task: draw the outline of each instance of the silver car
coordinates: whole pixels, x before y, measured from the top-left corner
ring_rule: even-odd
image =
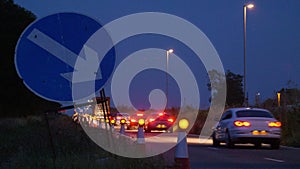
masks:
[[[277,149],[280,147],[281,127],[281,122],[275,119],[271,112],[265,109],[253,108],[232,108],[225,111],[222,116],[216,127],[214,127],[212,135],[213,143],[214,146],[219,146],[221,142],[225,142],[227,147],[233,147],[235,143],[252,143],[257,147],[261,147],[261,143],[270,144],[272,149]]]

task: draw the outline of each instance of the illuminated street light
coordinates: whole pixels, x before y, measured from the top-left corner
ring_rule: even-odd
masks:
[[[281,93],[279,91],[277,94],[278,107],[280,107]]]
[[[251,9],[252,8],[254,7],[254,4],[248,4],[243,6],[244,11],[244,15],[243,19],[244,23],[244,106],[248,106],[248,102],[246,87],[246,24],[247,24],[246,20],[247,8]]]
[[[258,108],[260,105],[260,97],[261,95],[258,91],[255,96],[255,104]]]
[[[248,4],[246,7],[250,9],[254,7],[254,4]]]
[[[173,53],[173,49],[170,49],[166,52],[169,53]]]
[[[173,49],[169,49],[168,51],[167,49],[166,56],[166,103],[168,103],[168,68],[169,56],[172,52],[173,53],[174,50]]]

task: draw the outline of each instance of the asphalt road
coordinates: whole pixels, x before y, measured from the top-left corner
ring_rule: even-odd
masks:
[[[217,148],[210,145],[198,144],[189,145],[189,154],[191,167],[192,169],[215,168],[230,169],[234,168],[239,169],[249,168],[258,169],[287,169],[291,168],[300,169],[300,149],[287,147],[282,147],[278,150],[271,150],[269,146],[265,145],[261,148],[258,149],[253,147],[252,145],[237,145],[234,149],[229,149],[223,146]]]
[[[196,136],[188,136],[188,145],[189,157],[191,169],[218,169],[247,169],[251,168],[256,169],[300,169],[300,148],[296,148],[281,146],[281,148],[277,150],[270,149],[269,145],[264,145],[260,148],[255,148],[252,144],[242,145],[236,145],[233,149],[229,149],[222,145],[219,147],[212,147],[212,140],[203,141],[199,141],[199,138]],[[165,159],[170,166],[174,161],[175,147],[164,154]],[[160,132],[155,132],[153,133],[145,133],[145,137],[159,137]],[[176,141],[176,133],[174,133],[173,137],[162,139],[163,140],[172,142]],[[132,130],[133,131],[127,131],[126,134],[132,137],[136,137],[136,131]]]

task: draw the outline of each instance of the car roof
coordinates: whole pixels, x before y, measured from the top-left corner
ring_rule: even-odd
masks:
[[[149,116],[159,116],[160,113],[163,113],[163,116],[171,116],[171,114],[170,113],[162,112],[152,112],[154,113],[150,113]]]
[[[149,114],[155,114],[153,115],[163,113],[164,114],[168,114],[166,112],[156,111],[157,112],[152,112]]]
[[[262,111],[266,111],[269,112],[269,110],[261,108],[251,107],[240,107],[236,108],[230,108],[224,111],[227,112],[225,111],[230,111],[234,112],[248,110]]]

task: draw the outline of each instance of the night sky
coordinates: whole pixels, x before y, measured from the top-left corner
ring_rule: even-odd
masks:
[[[239,0],[232,0],[228,1],[220,0],[195,0],[191,1],[173,0],[156,1],[126,0],[117,1],[117,0],[102,1],[96,0],[45,0],[41,1],[27,0],[15,0],[15,3],[31,11],[39,18],[59,12],[74,12],[84,14],[96,19],[103,25],[113,20],[126,15],[141,12],[160,12],[172,14],[185,19],[192,23],[205,33],[212,43],[219,54],[225,70],[230,70],[235,73],[243,75],[243,5],[252,2],[256,7],[247,10],[247,57],[246,61],[247,65],[247,88],[250,103],[254,103],[255,94],[259,92],[263,100],[274,96],[274,92],[284,87],[287,87],[287,82],[291,79],[294,83],[293,87],[300,84],[300,66],[298,66],[300,62],[300,12],[299,8],[300,4],[300,0],[255,0],[251,1]],[[208,103],[209,93],[207,89],[208,78],[204,68],[194,66],[202,64],[194,59],[193,54],[184,44],[179,43],[173,39],[169,38],[151,35],[143,35],[131,38],[121,43],[116,47],[116,51],[119,55],[121,60],[131,53],[137,50],[150,47],[155,47],[163,49],[173,48],[175,53],[180,56],[185,58],[184,61],[191,65],[193,72],[199,74],[196,76],[201,96],[201,107],[208,107]],[[155,78],[151,78],[151,81],[158,81],[164,77],[161,72],[154,71]],[[178,91],[178,89],[170,77],[170,91]],[[134,80],[150,81],[148,79],[142,78],[142,74]],[[132,85],[132,89],[129,93],[135,92],[142,93]],[[173,99],[173,104],[178,104],[178,99]],[[135,86],[140,86],[137,81]]]

